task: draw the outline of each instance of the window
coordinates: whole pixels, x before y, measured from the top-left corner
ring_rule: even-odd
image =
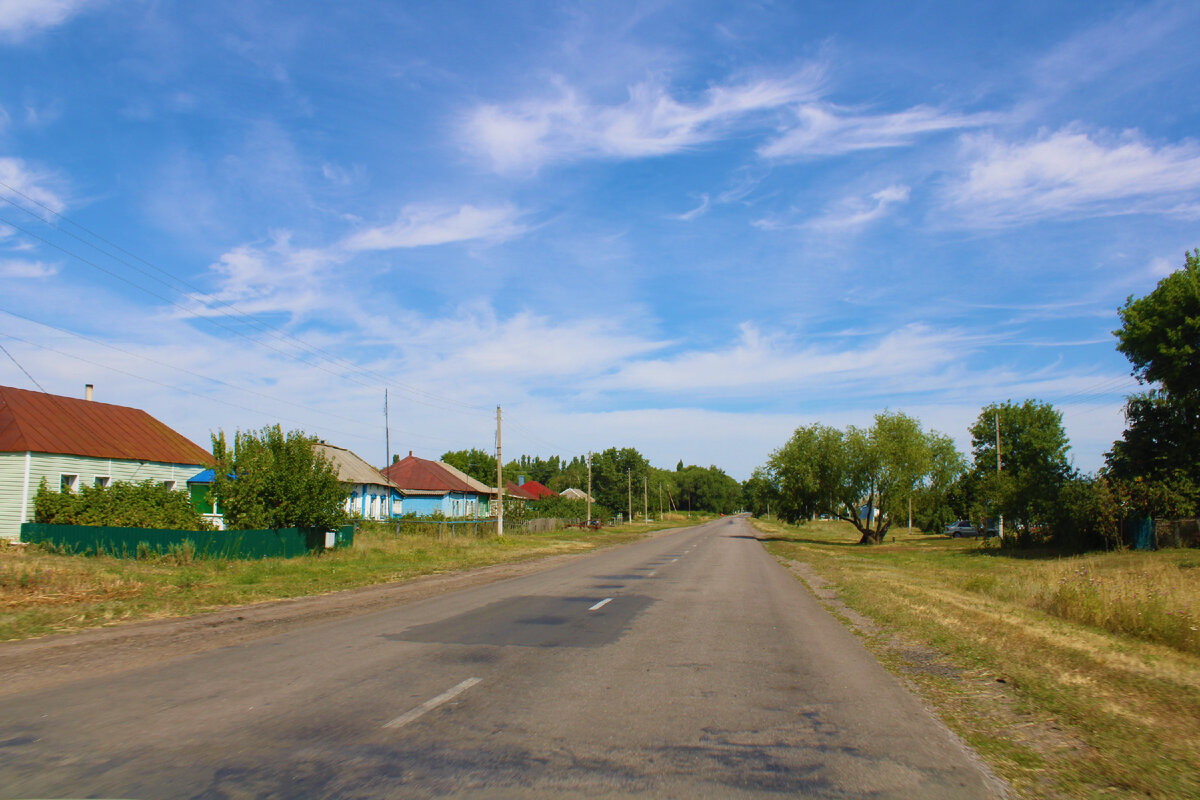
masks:
[[[60,477],[60,491],[65,492],[75,492],[78,487],[78,475],[68,474],[62,474]]]
[[[176,481],[172,480],[165,480],[161,482],[163,487],[170,491],[174,491],[176,487]]]
[[[97,488],[107,488],[110,484],[110,476],[96,476],[94,479],[94,486]]]

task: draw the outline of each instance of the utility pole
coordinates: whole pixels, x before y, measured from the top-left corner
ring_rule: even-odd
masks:
[[[388,409],[388,391],[385,386],[385,448],[386,452],[383,470],[391,464],[390,435],[390,429]],[[390,490],[388,496],[388,517],[390,518],[392,514],[392,502]]]
[[[644,511],[643,520],[645,521],[648,517],[648,479],[645,475],[643,479],[644,489]]]
[[[503,504],[504,492],[504,488],[502,468],[501,406],[497,405],[497,414],[496,450],[497,464],[497,533],[498,537],[503,537],[503,514],[504,508]]]
[[[660,480],[658,491],[658,496],[660,508],[660,522],[663,517],[662,492],[662,484]]]
[[[909,532],[911,535],[912,523],[912,500],[911,495],[908,499],[908,526]]]
[[[1000,438],[999,415],[999,405],[996,405],[995,420],[997,460],[997,474],[998,480],[1001,472],[1001,449]],[[999,516],[997,533],[1002,544],[1004,537],[1003,516],[1002,511]],[[987,535],[985,530],[984,535]]]
[[[590,524],[591,516],[591,510],[592,500],[591,496],[592,492],[592,454],[589,450],[587,457],[588,476],[587,491],[587,523]]]
[[[627,469],[627,482],[628,504],[628,523],[632,523],[632,505],[631,482],[631,469]]]

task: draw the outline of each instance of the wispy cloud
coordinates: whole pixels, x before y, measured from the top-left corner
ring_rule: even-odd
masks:
[[[0,36],[15,40],[21,40],[39,30],[59,25],[88,6],[97,4],[97,0],[0,0]]]
[[[768,159],[782,159],[838,155],[862,150],[910,146],[922,135],[992,124],[1001,117],[993,113],[969,114],[950,113],[923,106],[892,113],[866,114],[828,104],[807,104],[796,108],[795,125],[777,138],[759,149],[759,154]]]
[[[450,207],[413,204],[405,207],[395,222],[383,226],[365,229],[346,238],[339,247],[351,252],[420,247],[479,240],[503,241],[517,237],[526,231],[527,227],[519,221],[524,214],[512,205],[482,207],[466,204],[456,208]]]
[[[0,260],[0,277],[20,279],[34,279],[50,277],[57,274],[60,266],[40,261],[24,260]]]
[[[706,193],[701,195],[701,201],[698,206],[686,212],[680,214],[672,215],[670,218],[681,221],[690,221],[702,215],[707,212],[710,206],[710,196]]]
[[[711,142],[749,118],[815,97],[822,79],[822,68],[812,65],[784,79],[762,79],[712,86],[693,102],[678,100],[661,81],[651,80],[629,87],[627,101],[611,105],[597,104],[580,96],[578,92],[559,80],[557,97],[508,105],[483,105],[470,112],[463,133],[467,148],[487,158],[497,172],[535,171],[544,164],[591,158],[642,158],[679,152]]]
[[[64,200],[54,191],[45,186],[53,179],[50,175],[31,168],[22,159],[7,157],[0,157],[0,184],[0,194],[9,195],[14,190],[44,205],[57,213],[61,213],[66,207]],[[15,197],[15,200],[24,202],[23,198]]]
[[[1192,217],[1199,211],[1194,198],[1200,187],[1200,145],[1191,140],[1155,146],[1133,130],[1118,135],[1092,134],[1069,127],[1020,144],[1004,141],[990,134],[967,137],[964,141],[968,164],[962,177],[949,188],[947,199],[972,224],[1003,225],[1050,217],[1079,216],[1102,216],[1133,213],[1173,213]]]

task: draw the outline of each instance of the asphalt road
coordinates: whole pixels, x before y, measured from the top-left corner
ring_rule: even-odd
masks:
[[[549,570],[114,674],[89,676],[87,663],[77,664],[79,679],[57,687],[0,698],[0,797],[244,798],[373,797],[742,797],[791,794],[820,797],[971,798],[998,797],[1001,788],[978,765],[976,759],[763,549],[744,519],[725,519],[588,556]]]

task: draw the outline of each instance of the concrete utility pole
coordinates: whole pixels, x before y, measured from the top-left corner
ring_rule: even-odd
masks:
[[[999,479],[1001,471],[1001,450],[1000,439],[999,416],[999,406],[997,406],[995,417],[996,442],[997,456],[997,475]],[[1004,537],[1003,516],[1001,512],[999,516],[997,533],[1002,544]]]
[[[497,464],[497,535],[502,538],[503,534],[504,488],[502,468],[501,406],[497,405],[497,414],[496,450]]]
[[[592,458],[592,454],[589,450],[587,457],[588,476],[587,491],[587,522],[590,523],[591,517],[591,510],[592,500],[591,496],[592,492],[592,468],[591,464]]]
[[[648,517],[648,479],[646,475],[643,479],[644,487],[644,513],[643,518],[645,521]]]
[[[631,482],[631,469],[627,469],[627,477],[628,509],[628,522],[632,524],[632,505]]]

